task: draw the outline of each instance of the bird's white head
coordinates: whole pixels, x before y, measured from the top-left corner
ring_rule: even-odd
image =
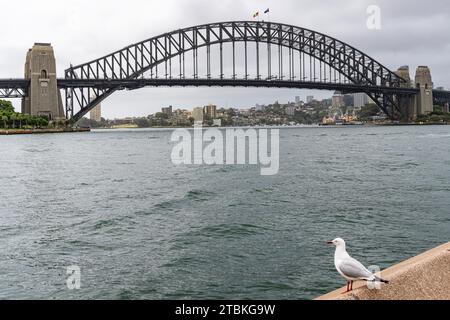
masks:
[[[341,238],[337,238],[335,239],[327,242],[328,244],[333,245],[339,248],[345,248],[346,244],[344,240]]]

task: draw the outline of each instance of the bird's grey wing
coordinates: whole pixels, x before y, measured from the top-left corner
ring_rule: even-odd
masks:
[[[365,267],[358,261],[352,258],[348,259],[346,259],[341,261],[339,265],[339,268],[343,274],[350,278],[357,279],[369,279],[373,277],[373,274]]]

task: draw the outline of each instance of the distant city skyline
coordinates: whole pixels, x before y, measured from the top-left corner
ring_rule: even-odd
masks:
[[[296,110],[300,110],[309,106],[319,103],[323,106],[328,105],[332,111],[332,108],[338,109],[342,107],[352,107],[358,109],[372,102],[370,98],[364,93],[342,94],[336,91],[333,95],[322,98],[311,96],[306,96],[303,100],[301,96],[295,96],[293,100],[283,101],[276,100],[268,103],[250,105],[244,107],[222,106],[212,103],[207,104],[203,106],[175,106],[171,105],[162,107],[154,113],[148,114],[141,116],[131,116],[108,118],[104,118],[107,120],[116,120],[131,119],[144,117],[152,117],[158,114],[166,114],[169,118],[176,114],[183,113],[188,113],[197,121],[203,120],[205,115],[214,120],[220,110],[228,110],[232,109],[238,112],[246,112],[253,110],[263,112],[270,106],[279,105],[286,108],[286,115],[294,116]],[[90,114],[90,118],[93,119],[93,114],[99,118],[98,112],[102,109],[95,108]]]
[[[422,1],[361,0],[350,2],[342,0],[303,1],[289,0],[257,0],[239,1],[225,0],[217,1],[195,0],[184,2],[173,0],[161,1],[143,0],[131,0],[125,5],[117,0],[109,1],[106,8],[103,3],[84,0],[69,0],[62,2],[47,0],[36,2],[19,0],[2,4],[2,9],[9,14],[2,17],[0,32],[2,47],[0,54],[0,77],[23,77],[23,67],[27,50],[36,42],[51,42],[55,50],[58,76],[63,77],[64,69],[110,53],[133,43],[183,27],[218,21],[251,20],[254,12],[271,8],[271,21],[295,25],[319,31],[355,46],[393,70],[408,64],[412,73],[420,65],[430,65],[435,86],[450,87],[450,62],[447,58],[450,54],[450,39],[436,35],[450,29],[450,3],[446,0],[435,0],[432,6],[424,6]],[[213,103],[219,106],[243,108],[257,104],[267,104],[276,100],[283,102],[294,101],[296,95],[304,98],[309,95],[320,99],[331,96],[333,92],[312,90],[234,88],[146,88],[130,92],[122,91],[105,100],[102,107],[102,114],[108,118],[131,116],[143,116],[159,111],[161,107],[170,105],[191,108]],[[366,10],[369,5],[377,5],[381,8],[382,20],[381,31],[368,30],[366,26],[367,15]],[[20,100],[13,100],[15,108],[20,111]],[[14,38],[9,32],[14,27]]]

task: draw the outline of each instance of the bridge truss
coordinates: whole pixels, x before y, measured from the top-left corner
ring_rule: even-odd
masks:
[[[353,47],[336,39],[315,31],[289,25],[267,22],[254,22],[242,21],[210,24],[181,29],[142,41],[103,57],[65,70],[66,112],[67,118],[77,121],[99,103],[119,89],[134,89],[145,86],[236,86],[310,88],[337,90],[344,92],[364,92],[370,96],[390,118],[396,118],[401,112],[394,96],[398,94],[412,95],[417,93],[416,89],[405,88],[406,81],[372,58]]]
[[[450,102],[450,91],[440,90],[433,90],[433,95],[435,104],[449,104]]]
[[[252,22],[244,21],[208,24],[178,30],[160,35],[129,46],[108,55],[77,66],[72,66],[65,71],[65,79],[58,79],[58,87],[65,91],[66,116],[73,124],[79,120],[98,104],[118,90],[135,90],[143,87],[176,86],[196,86],[287,88],[335,90],[344,93],[364,92],[392,119],[399,119],[403,117],[402,99],[418,94],[418,89],[410,87],[408,82],[372,58],[348,44],[318,32],[295,26],[269,22]],[[0,79],[0,98],[20,98],[28,95],[29,80],[21,79]],[[435,103],[450,103],[450,91],[434,90]]]
[[[28,90],[28,85],[29,81],[22,79],[0,79],[0,98],[22,98],[26,96],[27,96]]]

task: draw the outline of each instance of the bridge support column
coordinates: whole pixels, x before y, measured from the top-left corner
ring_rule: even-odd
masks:
[[[417,114],[415,106],[416,102],[415,101],[415,97],[410,95],[397,95],[396,98],[400,111],[400,115],[399,120],[403,122],[410,122],[416,120]],[[410,75],[409,66],[401,66],[395,73],[399,76],[407,81],[402,87],[412,88],[412,84]]]
[[[432,112],[434,107],[433,100],[433,85],[432,80],[431,73],[429,68],[425,66],[419,66],[416,71],[415,82],[416,87],[421,90],[417,96],[416,103],[416,109],[417,115],[426,115]]]
[[[416,97],[413,95],[397,95],[396,98],[400,111],[401,109],[400,115],[400,119],[398,119],[402,122],[408,123],[414,121],[417,117],[417,113],[415,110]]]
[[[28,90],[28,96],[22,99],[22,113],[38,116],[45,116],[54,121],[65,119],[62,101],[57,85],[56,63],[53,49],[50,44],[36,43],[27,53],[25,68],[25,78],[30,80],[30,86]]]

